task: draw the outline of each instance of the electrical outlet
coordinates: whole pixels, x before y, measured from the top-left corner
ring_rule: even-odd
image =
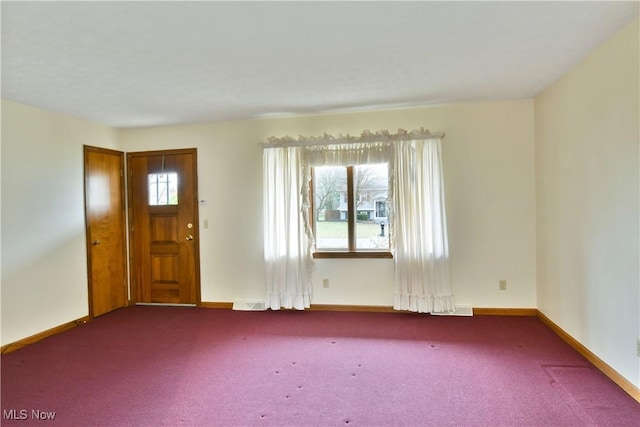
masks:
[[[324,278],[322,282],[323,284],[323,288],[329,288],[329,280],[328,278]]]
[[[640,356],[640,337],[637,341],[637,354],[639,358]]]
[[[503,291],[507,290],[507,281],[505,280],[499,280],[499,290]]]

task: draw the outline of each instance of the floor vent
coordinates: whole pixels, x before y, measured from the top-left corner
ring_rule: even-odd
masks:
[[[235,301],[233,304],[233,310],[244,311],[265,311],[266,309],[264,301]]]
[[[473,316],[473,308],[469,306],[456,306],[455,311],[453,312],[447,312],[431,313],[432,315],[449,316]]]

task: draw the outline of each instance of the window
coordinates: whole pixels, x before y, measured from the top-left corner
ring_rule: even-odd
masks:
[[[389,257],[389,232],[387,214],[388,192],[388,165],[386,163],[354,166],[325,166],[313,168],[312,190],[312,223],[316,244],[315,257]]]
[[[380,201],[376,201],[376,215],[378,218],[382,218],[387,216],[387,213],[386,202]]]
[[[395,268],[394,309],[421,312],[453,312],[455,307],[449,279],[449,260],[442,166],[442,137],[421,129],[410,132],[401,130],[396,134],[364,131],[360,138],[327,135],[317,138],[270,138],[263,155],[264,211],[264,241],[265,267],[268,304],[274,309],[290,306],[296,300],[296,308],[309,307],[313,287],[311,277],[312,257],[391,257],[387,239],[391,233]],[[345,167],[334,170],[339,179],[333,192],[324,187],[321,165],[365,165],[387,164],[388,179],[394,188],[357,191],[361,168]],[[371,225],[370,221],[380,225],[380,235],[362,236],[362,223]],[[322,230],[323,222],[346,222],[333,238],[328,229]],[[368,242],[382,241],[381,248],[364,249],[362,243],[368,236]],[[333,210],[321,205],[323,192],[333,202]],[[344,202],[347,219],[335,220],[336,213],[342,219],[340,207]],[[306,165],[317,165],[311,172],[311,188],[308,188],[309,171]],[[328,248],[332,238],[338,239],[338,248]],[[383,224],[392,230],[382,228],[381,214],[390,216]],[[317,248],[312,248],[307,244],[317,236]],[[362,204],[378,202],[373,211]],[[302,206],[309,206],[310,210],[301,211]],[[358,211],[363,219],[357,220]]]
[[[178,205],[178,175],[174,172],[170,172],[168,173],[152,173],[148,175],[148,183],[149,187],[148,191],[149,195],[149,206],[168,205]]]

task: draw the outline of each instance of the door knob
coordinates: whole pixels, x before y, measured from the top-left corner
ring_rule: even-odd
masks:
[[[195,238],[191,235],[187,235],[186,238],[186,240],[190,241],[194,239]]]
[[[96,246],[100,244],[101,242],[98,240],[94,240],[92,243],[93,246]]]

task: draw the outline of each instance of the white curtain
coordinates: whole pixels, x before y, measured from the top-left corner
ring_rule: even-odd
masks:
[[[452,312],[455,308],[449,281],[449,260],[442,170],[441,137],[421,129],[410,133],[399,129],[396,135],[383,131],[373,133],[366,131],[359,137],[326,135],[316,138],[270,138],[268,144],[263,144],[264,204],[264,248],[266,271],[266,306],[272,309],[289,308],[303,309],[309,307],[312,295],[311,273],[313,268],[312,252],[314,243],[308,216],[310,166],[333,165],[353,165],[388,162],[391,233],[391,245],[395,266],[394,309],[418,312]]]
[[[301,156],[302,149],[298,147],[267,148],[263,152],[263,173],[264,239],[264,249],[266,280],[266,307],[276,310],[283,308],[293,308],[301,310],[309,307],[312,295],[311,273],[313,266],[312,250],[313,242],[307,219],[309,205],[308,194],[308,168],[304,166]]]
[[[449,259],[442,171],[441,140],[436,139],[399,141],[395,143],[395,153],[391,175],[392,203],[392,214],[395,272],[394,309],[418,312],[452,312],[455,308],[449,281]]]

